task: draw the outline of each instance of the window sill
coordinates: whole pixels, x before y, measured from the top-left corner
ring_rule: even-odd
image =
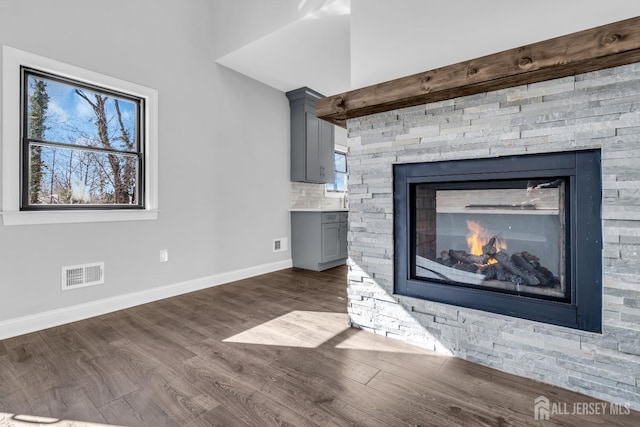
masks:
[[[25,225],[48,224],[79,223],[104,222],[125,221],[154,220],[158,217],[158,210],[110,210],[106,211],[60,211],[52,212],[38,211],[0,212],[4,226]]]

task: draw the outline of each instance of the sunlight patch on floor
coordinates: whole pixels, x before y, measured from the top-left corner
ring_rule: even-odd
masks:
[[[62,427],[115,427],[110,425],[96,423],[64,420],[60,420],[55,418],[34,416],[21,414],[15,414],[0,412],[0,427],[43,427],[47,426]]]
[[[349,329],[348,319],[346,313],[303,311],[296,310],[266,322],[228,338],[224,339],[223,342],[295,347],[310,348],[316,348],[337,335]]]

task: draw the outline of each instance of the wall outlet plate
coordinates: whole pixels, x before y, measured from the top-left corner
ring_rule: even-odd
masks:
[[[168,254],[168,250],[166,249],[162,249],[164,250],[160,250],[159,258],[160,262],[168,262],[169,259]]]

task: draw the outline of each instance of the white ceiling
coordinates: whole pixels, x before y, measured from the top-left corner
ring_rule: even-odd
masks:
[[[534,2],[509,0],[459,0],[455,1],[407,0],[329,0],[310,2],[306,0],[278,0],[291,8],[297,7],[299,15],[315,8],[311,13],[290,19],[288,23],[255,38],[218,58],[217,62],[284,92],[306,86],[326,95],[330,95],[428,70],[550,38],[640,15],[640,1],[629,0],[538,0]],[[241,29],[245,19],[229,24]]]
[[[350,0],[328,0],[320,9],[259,38],[217,59],[219,63],[284,92],[306,86],[326,95],[350,90]],[[297,0],[301,5],[307,3],[303,0]]]

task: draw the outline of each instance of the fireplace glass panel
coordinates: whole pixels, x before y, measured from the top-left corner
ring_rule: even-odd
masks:
[[[542,179],[475,182],[471,184],[453,183],[425,183],[412,185],[414,213],[414,278],[439,282],[457,286],[477,288],[498,292],[552,300],[569,301],[571,297],[566,278],[565,246],[566,190],[568,178],[559,177]]]

